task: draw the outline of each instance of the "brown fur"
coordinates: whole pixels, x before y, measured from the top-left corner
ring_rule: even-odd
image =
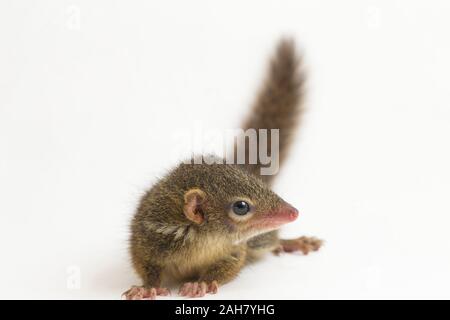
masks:
[[[272,59],[269,67],[267,76],[254,103],[250,113],[242,126],[243,130],[251,129],[279,129],[279,161],[281,167],[287,157],[289,146],[300,121],[303,110],[303,95],[304,74],[299,70],[301,61],[296,52],[294,42],[287,39],[280,42],[275,55]],[[262,165],[258,162],[256,165],[248,164],[244,165],[245,170],[261,178],[265,182],[269,184],[273,181],[276,175],[260,175],[260,169]],[[268,140],[268,154],[272,153],[271,152],[270,134]],[[244,149],[248,152],[248,147]],[[248,159],[248,153],[245,158]]]
[[[134,268],[143,280],[144,288],[159,288],[162,281],[196,281],[183,285],[181,292],[193,296],[217,290],[217,284],[223,284],[236,277],[246,261],[254,260],[262,254],[276,249],[281,245],[276,232],[266,232],[258,235],[259,231],[251,227],[246,219],[230,218],[231,205],[235,200],[246,199],[254,206],[252,220],[287,204],[267,186],[272,180],[273,176],[259,176],[258,170],[261,165],[187,164],[183,163],[154,185],[143,197],[131,225],[130,251]],[[244,129],[251,128],[280,129],[280,160],[284,161],[292,134],[298,122],[301,109],[301,85],[304,79],[298,71],[298,59],[295,53],[293,42],[285,40],[281,42],[270,65],[268,77],[253,107],[251,115],[244,124]],[[149,295],[154,297],[158,291],[151,289]],[[135,287],[128,292],[138,292]]]

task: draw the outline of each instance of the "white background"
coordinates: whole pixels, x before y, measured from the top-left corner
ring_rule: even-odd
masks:
[[[302,211],[299,220],[283,229],[284,236],[315,235],[327,240],[322,251],[305,257],[300,255],[271,257],[244,270],[238,279],[222,287],[214,298],[272,299],[351,298],[450,298],[450,153],[449,148],[450,126],[450,38],[449,1],[175,1],[1,1],[0,6],[0,298],[117,299],[130,285],[140,283],[130,265],[127,250],[128,224],[141,194],[159,177],[187,154],[174,147],[173,131],[192,132],[195,128],[236,129],[250,104],[277,39],[286,34],[294,37],[303,51],[308,75],[308,113],[290,158],[279,177],[274,190]]]

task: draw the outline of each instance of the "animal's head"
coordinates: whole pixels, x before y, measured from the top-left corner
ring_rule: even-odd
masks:
[[[191,164],[184,167],[178,178],[185,181],[185,187],[183,197],[183,212],[186,218],[198,226],[198,230],[206,232],[218,232],[231,235],[231,238],[240,241],[248,239],[253,236],[279,228],[282,225],[294,221],[298,215],[298,211],[282,199],[258,178],[244,171],[237,166],[231,165],[215,164],[211,165],[201,164],[197,165]]]

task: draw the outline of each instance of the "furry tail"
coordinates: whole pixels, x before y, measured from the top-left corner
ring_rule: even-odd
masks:
[[[289,39],[283,39],[279,44],[269,66],[268,73],[261,89],[255,101],[250,114],[242,126],[243,130],[252,129],[267,129],[267,154],[274,160],[274,153],[278,150],[271,150],[271,138],[270,129],[279,129],[279,136],[278,163],[280,167],[286,158],[293,135],[298,125],[303,109],[302,103],[304,94],[303,93],[304,75],[300,70],[300,57],[297,55],[294,42]],[[245,142],[245,160],[244,169],[258,176],[269,185],[277,174],[261,175],[261,168],[268,166],[262,164],[258,155],[256,164],[249,164],[249,153],[250,149],[246,140],[236,142],[235,149],[241,147]],[[260,135],[257,135],[258,145],[259,146]]]

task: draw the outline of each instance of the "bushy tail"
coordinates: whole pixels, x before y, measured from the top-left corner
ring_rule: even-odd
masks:
[[[279,129],[279,165],[281,166],[285,159],[296,128],[297,128],[302,112],[304,75],[300,70],[300,57],[297,55],[294,42],[289,39],[283,39],[279,44],[275,54],[270,62],[267,76],[250,112],[242,127],[245,130],[252,128],[257,130],[260,129],[267,129],[270,134],[270,129]],[[249,155],[248,153],[250,149],[246,142],[245,150],[246,154],[245,170],[260,177],[266,183],[270,184],[276,175],[261,175],[261,168],[268,166],[261,163],[259,156],[257,160],[257,164],[248,164]],[[267,154],[273,156],[271,148],[271,135],[268,134],[267,149]],[[235,146],[235,150],[243,143],[238,141]],[[258,135],[258,146],[260,138]]]

